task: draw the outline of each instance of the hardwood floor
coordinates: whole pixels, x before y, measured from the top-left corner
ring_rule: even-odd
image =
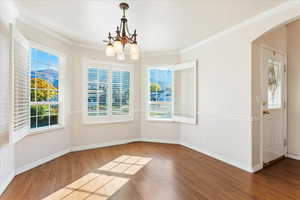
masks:
[[[121,175],[119,176],[130,178],[130,181],[109,199],[114,200],[204,200],[208,199],[213,200],[300,200],[300,161],[286,159],[255,174],[251,174],[199,153],[185,147],[179,145],[137,142],[128,144],[91,150],[71,153],[40,166],[17,176],[9,186],[5,192],[0,198],[0,200],[39,200],[81,177],[91,172],[95,172],[100,167],[122,155],[130,155],[150,157],[153,159],[133,176]]]

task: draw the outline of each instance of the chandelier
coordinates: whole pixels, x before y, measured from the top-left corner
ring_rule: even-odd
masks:
[[[129,9],[129,5],[126,3],[120,3],[120,7],[123,12],[123,17],[122,15],[120,26],[117,26],[116,35],[114,36],[113,37],[109,31],[108,38],[108,40],[104,40],[107,44],[106,49],[105,51],[107,56],[112,56],[110,57],[117,56],[118,61],[119,60],[125,60],[125,47],[129,45],[129,54],[131,59],[134,60],[138,60],[139,58],[139,48],[136,40],[137,36],[136,29],[132,35],[129,31],[128,25],[128,21],[125,15],[125,10]]]

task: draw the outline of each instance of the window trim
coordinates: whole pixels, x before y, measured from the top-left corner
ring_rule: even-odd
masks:
[[[82,85],[83,83],[82,90],[82,107],[83,105],[82,112],[82,123],[88,125],[96,124],[100,124],[119,123],[130,122],[134,120],[134,67],[136,67],[132,64],[128,64],[112,62],[105,62],[86,58],[82,58],[82,66],[83,78]],[[129,80],[130,85],[129,90],[130,90],[129,99],[129,114],[125,116],[113,116],[111,113],[110,105],[108,111],[108,116],[88,116],[88,100],[87,102],[88,94],[88,67],[94,67],[102,69],[106,69],[109,70],[109,76],[113,70],[126,71],[130,72],[130,82]],[[109,103],[111,106],[111,88],[109,88]],[[111,80],[110,76],[107,80]],[[108,87],[111,87],[110,83]]]
[[[59,105],[58,124],[49,126],[41,127],[42,128],[29,129],[30,132],[29,135],[33,135],[38,134],[45,133],[56,130],[65,128],[65,115],[64,108],[65,104],[64,101],[65,83],[66,63],[66,55],[54,49],[41,44],[37,43],[33,41],[29,41],[30,53],[32,48],[34,48],[59,57],[60,66],[59,67],[59,92],[58,97],[59,101],[58,101],[57,105]],[[30,56],[30,73],[31,71],[31,54]],[[29,117],[31,117],[30,114],[30,106],[29,109]],[[29,77],[29,81],[31,80]],[[30,100],[30,104],[31,106],[31,102]]]
[[[198,61],[196,60],[192,60],[192,61],[180,63],[178,64],[170,64],[154,65],[146,67],[146,82],[147,80],[146,87],[147,85],[145,97],[147,105],[146,106],[146,112],[145,116],[147,121],[154,122],[175,122],[191,124],[197,124],[198,120]],[[172,70],[172,105],[171,118],[163,119],[165,118],[156,118],[150,117],[150,102],[151,104],[149,92],[150,94],[150,73],[149,73],[151,69],[162,69],[160,70],[167,69]],[[194,104],[194,114],[193,118],[176,115],[174,113],[174,86],[175,88],[174,72],[180,70],[184,69],[188,69],[189,68],[194,68],[194,76],[195,80],[194,81],[195,86],[194,93],[195,91]]]

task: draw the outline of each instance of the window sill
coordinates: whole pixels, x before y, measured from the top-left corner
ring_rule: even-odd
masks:
[[[65,126],[63,125],[56,125],[54,126],[41,128],[35,129],[30,130],[30,131],[29,135],[42,134],[42,133],[51,132],[57,130],[64,129]]]
[[[130,123],[134,121],[133,119],[128,119],[130,120],[121,120],[109,121],[105,121],[89,122],[86,121],[82,123],[86,125],[90,125],[105,124],[110,124],[125,123]]]
[[[176,122],[172,119],[162,119],[152,118],[148,118],[147,121],[151,122],[155,122],[160,123],[158,122],[167,123],[172,123]]]

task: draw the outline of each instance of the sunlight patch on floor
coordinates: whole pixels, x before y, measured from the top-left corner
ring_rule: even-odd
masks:
[[[129,179],[116,176],[112,176],[103,174],[93,173],[89,173],[61,189],[53,193],[47,197],[42,200],[106,200],[110,197],[129,181]],[[153,158],[136,156],[122,155],[114,160],[99,168],[98,170],[123,174],[128,175],[133,175],[136,173],[152,160]]]
[[[148,157],[132,156],[126,155],[122,155],[114,160],[99,168],[98,170],[123,174],[128,175],[134,175],[148,163],[153,159]]]
[[[90,200],[106,200],[116,192],[124,185],[130,180],[128,179],[119,177],[103,175],[103,174],[90,173],[84,176],[63,188],[43,199],[44,200],[81,200],[85,199]]]

